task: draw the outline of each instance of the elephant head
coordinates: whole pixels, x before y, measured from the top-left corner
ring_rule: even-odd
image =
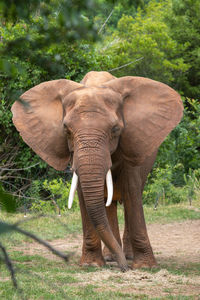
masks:
[[[82,190],[87,211],[90,219],[102,240],[115,255],[122,270],[126,264],[124,256],[110,229],[106,215],[104,199],[104,185],[107,180],[108,199],[106,205],[110,204],[112,200],[112,178],[110,170],[112,166],[111,155],[119,151],[124,159],[135,165],[141,165],[146,158],[154,153],[166,136],[179,122],[182,116],[183,107],[179,94],[166,85],[146,78],[138,77],[128,77],[116,78],[106,72],[89,72],[79,84],[72,81],[63,79],[50,81],[42,83],[25,92],[21,97],[22,102],[16,101],[12,107],[13,117],[13,122],[24,140],[40,157],[57,170],[65,170],[70,160],[74,173],[69,206],[71,206],[78,179]]]

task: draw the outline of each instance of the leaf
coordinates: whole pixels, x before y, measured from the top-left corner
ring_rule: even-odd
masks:
[[[0,187],[0,208],[7,211],[8,212],[15,212],[16,210],[16,200],[13,196],[9,194],[4,192],[1,186]]]
[[[14,230],[13,224],[12,226],[11,224],[0,221],[0,235],[4,233],[6,233],[10,231]]]

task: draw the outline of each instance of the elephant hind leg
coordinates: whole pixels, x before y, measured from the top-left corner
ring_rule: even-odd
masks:
[[[141,176],[141,167],[133,167],[127,164],[125,170],[125,174],[126,182],[124,182],[123,196],[124,202],[125,212],[125,216],[127,216],[128,230],[130,241],[132,246],[133,254],[133,259],[132,268],[153,267],[157,265],[148,236],[145,222],[143,209],[142,202],[142,192],[143,182]]]
[[[106,211],[108,220],[112,231],[114,236],[118,242],[121,247],[121,240],[119,230],[117,214],[117,201],[113,201],[111,205],[108,207],[106,207]],[[104,246],[103,253],[104,259],[107,261],[114,261],[116,260],[115,257],[106,246]]]
[[[133,260],[133,251],[130,238],[129,233],[128,223],[128,219],[127,214],[125,208],[124,210],[124,214],[125,224],[123,238],[123,251],[125,255],[126,259],[131,260]]]

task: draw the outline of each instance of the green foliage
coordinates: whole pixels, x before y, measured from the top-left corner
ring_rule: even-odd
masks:
[[[199,1],[195,0],[135,1],[123,0],[116,3],[112,1],[95,0],[82,2],[78,0],[73,1],[73,5],[68,0],[24,1],[6,1],[2,0],[0,6],[1,21],[0,26],[0,127],[1,132],[0,141],[0,178],[5,190],[20,195],[17,206],[24,205],[28,208],[45,211],[55,209],[54,201],[59,202],[60,209],[65,209],[68,189],[66,182],[71,178],[65,173],[55,171],[39,158],[22,140],[12,123],[11,105],[23,92],[44,81],[61,78],[65,78],[80,81],[89,70],[102,70],[107,71],[138,59],[143,58],[121,69],[111,72],[117,76],[133,75],[148,77],[167,83],[187,96],[184,100],[185,111],[183,120],[177,127],[166,139],[160,148],[155,165],[155,170],[149,178],[147,190],[151,193],[149,197],[145,196],[147,203],[154,202],[156,195],[162,194],[163,187],[166,191],[165,196],[166,202],[170,201],[177,202],[185,197],[182,189],[189,184],[187,176],[193,176],[195,170],[200,168],[200,106],[198,101],[191,98],[199,96],[199,24],[198,15]],[[97,34],[112,10],[112,15],[99,35]],[[163,182],[159,172],[163,174],[167,170]]]
[[[119,20],[122,16],[124,14],[131,15],[135,15],[136,11],[136,8],[138,5],[137,1],[134,1],[134,3],[130,3],[130,1],[125,0],[121,1],[117,1],[119,2],[113,6],[113,4],[109,3],[104,3],[103,11],[102,9],[98,11],[96,15],[94,16],[94,20],[98,27],[100,31],[101,36],[103,35],[107,35],[115,31]]]
[[[51,171],[44,162],[27,146],[23,142],[12,123],[12,115],[10,109],[13,102],[18,98],[20,94],[43,81],[64,78],[80,81],[86,72],[93,68],[92,46],[91,41],[96,38],[96,26],[91,18],[87,18],[87,13],[96,10],[96,1],[73,1],[73,5],[68,1],[64,0],[60,1],[55,0],[39,1],[15,1],[1,1],[0,10],[1,17],[0,28],[0,77],[1,75],[0,88],[1,95],[0,104],[0,128],[1,132],[0,143],[0,158],[3,166],[19,168],[26,168],[37,163],[37,168],[27,169],[20,172],[21,178],[30,178],[30,173],[33,180],[42,176],[51,176],[54,172],[54,177],[59,173]],[[6,189],[13,191],[13,183],[17,190],[20,185],[26,185],[26,181],[16,179],[6,184]],[[87,37],[87,41],[82,39]]]
[[[33,181],[31,189],[29,191],[30,198],[32,199],[30,210],[35,211],[47,213],[51,211],[55,211],[59,214],[67,209],[67,204],[69,196],[70,189],[71,183],[70,181],[66,181],[60,178],[59,179],[47,180],[47,179],[42,182],[38,180]],[[77,198],[76,195],[73,203],[72,210],[77,210],[79,207]],[[44,196],[46,196],[45,198],[44,200]]]
[[[170,29],[164,21],[165,16],[170,8],[169,1],[158,2],[156,1],[150,1],[146,6],[144,10],[138,9],[136,16],[134,17],[127,15],[123,15],[121,19],[119,20],[117,30],[107,42],[107,46],[102,50],[102,54],[111,57],[113,66],[117,67],[133,61],[136,61],[135,63],[130,65],[125,68],[115,72],[115,74],[119,76],[134,75],[147,77],[167,83],[173,82],[178,77],[180,73],[187,71],[188,67],[182,58],[177,58],[176,55],[178,47],[177,42],[170,37]],[[136,60],[141,58],[143,59],[137,61]]]
[[[153,175],[151,181],[150,179],[150,183],[145,186],[145,189],[143,193],[143,200],[145,204],[153,204],[156,206],[160,203],[164,205],[172,203],[179,203],[187,200],[187,196],[186,187],[175,187],[172,182],[173,182],[173,169],[168,166],[167,165],[165,169],[159,168],[157,168],[153,171]]]
[[[65,174],[58,172],[47,166],[23,141],[17,132],[12,122],[12,114],[10,110],[12,104],[23,92],[44,81],[61,78],[65,78],[80,81],[85,74],[91,69],[95,68],[96,62],[93,63],[93,45],[91,41],[96,35],[95,25],[85,18],[88,12],[94,9],[93,1],[85,3],[74,2],[72,7],[68,1],[43,1],[42,4],[38,0],[33,6],[29,0],[26,4],[20,1],[13,1],[11,6],[3,1],[0,7],[3,18],[0,24],[0,74],[1,78],[0,85],[0,128],[1,132],[0,141],[0,152],[1,168],[6,166],[7,170],[2,172],[5,179],[3,183],[7,191],[18,193],[20,189],[20,195],[29,196],[30,180],[36,180],[40,178],[42,182],[46,178],[52,179],[59,175],[65,178]],[[9,171],[9,169],[22,169],[17,172],[13,171]],[[31,168],[26,168],[36,164],[38,166]],[[63,19],[68,21],[63,23]],[[88,39],[83,41],[83,37]],[[31,6],[31,10],[25,11],[30,8]]]
[[[12,191],[17,191],[18,186],[27,185],[27,179],[35,175],[37,177],[40,169],[40,175],[46,171],[46,164],[37,156],[33,152],[22,140],[12,123],[12,114],[10,110],[12,104],[18,97],[21,93],[44,80],[44,78],[46,71],[41,68],[37,68],[34,64],[32,64],[28,58],[24,57],[25,58],[20,57],[22,49],[13,47],[12,51],[7,53],[4,57],[12,66],[17,65],[16,69],[11,68],[14,72],[1,73],[0,90],[1,94],[0,105],[0,128],[1,132],[0,141],[0,153],[1,167],[6,167],[8,171],[3,171],[2,176],[7,177],[9,172],[9,182],[6,186],[7,190]],[[4,42],[0,44],[0,52],[5,46],[5,40],[11,41],[25,35],[28,27],[22,22],[18,22],[15,26],[9,23],[0,26],[1,35]],[[38,164],[33,173],[31,169],[22,170],[19,172],[13,173],[13,171],[9,171],[9,169],[17,169],[26,168],[37,163]],[[23,181],[22,178],[26,178]]]
[[[93,17],[97,11],[103,11],[105,2],[96,0],[84,1],[76,0],[72,3],[67,0],[28,1],[25,2],[17,0],[7,2],[3,0],[0,6],[0,14],[2,17],[1,25],[0,69],[4,75],[8,75],[12,77],[16,77],[16,73],[21,72],[26,72],[21,63],[27,61],[32,65],[32,69],[40,69],[44,72],[42,81],[50,79],[65,77],[65,73],[69,78],[68,65],[75,73],[80,75],[79,68],[76,67],[80,57],[83,70],[85,64],[90,64],[90,60],[82,58],[82,53],[80,45],[85,40],[84,44],[89,44],[98,38],[97,32],[98,30],[96,22]],[[111,5],[112,1],[107,1],[107,6]],[[61,45],[62,51],[62,56],[59,50]],[[12,60],[13,57],[18,59],[18,61]],[[50,48],[55,49],[53,54]],[[5,30],[8,34],[2,33]],[[67,53],[67,58],[63,56]],[[88,69],[84,70],[84,75]],[[41,81],[40,77],[37,82]],[[72,59],[75,55],[75,60]]]
[[[198,183],[200,179],[199,173],[200,167],[200,153],[199,149],[200,141],[200,104],[197,100],[185,98],[184,103],[185,109],[183,118],[181,122],[167,137],[159,149],[158,155],[155,163],[153,172],[149,176],[144,193],[144,203],[151,204],[159,202],[167,204],[172,203],[178,203],[182,201],[192,200],[199,196],[200,188]]]
[[[188,175],[182,173],[183,178],[184,176],[185,185],[181,186],[174,185],[174,168],[177,169],[181,166],[175,166],[173,167],[166,164],[165,168],[155,168],[152,173],[149,177],[143,193],[143,202],[146,204],[152,204],[156,207],[161,204],[164,205],[189,201],[190,205],[194,199],[199,199],[200,193],[200,169],[194,170],[195,171],[190,170]]]
[[[188,189],[188,199],[191,204],[193,198],[194,200],[195,196],[198,200],[200,197],[200,169],[197,169],[193,171],[191,170],[189,170],[189,174],[184,174],[184,177],[185,183]]]
[[[179,78],[177,78],[176,86],[179,90],[183,92],[186,97],[194,98],[199,99],[200,89],[200,71],[199,67],[200,63],[200,25],[199,21],[200,1],[198,0],[171,0],[172,8],[166,17],[167,23],[170,27],[171,37],[176,40],[179,45],[178,51],[176,55],[177,59],[182,59],[187,64],[188,68],[187,72],[180,74]]]
[[[200,104],[197,100],[185,98],[184,101],[184,115],[182,120],[180,123],[165,140],[161,146],[159,150],[158,156],[156,162],[155,167],[165,168],[166,164],[170,164],[173,169],[173,183],[176,185],[181,185],[185,184],[183,175],[188,173],[190,169],[194,170],[200,168],[200,153],[199,149],[200,141]]]
[[[8,212],[15,212],[16,210],[16,199],[11,195],[10,195],[4,191],[1,185],[0,186],[0,210],[4,210]]]

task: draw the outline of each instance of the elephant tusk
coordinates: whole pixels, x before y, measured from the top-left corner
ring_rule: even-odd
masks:
[[[73,201],[77,187],[78,183],[78,177],[76,173],[74,171],[71,185],[71,187],[68,200],[68,209],[71,209],[73,202]]]
[[[108,170],[106,177],[107,193],[107,198],[106,207],[110,206],[112,202],[113,194],[113,184],[111,171],[109,168],[109,172]]]

